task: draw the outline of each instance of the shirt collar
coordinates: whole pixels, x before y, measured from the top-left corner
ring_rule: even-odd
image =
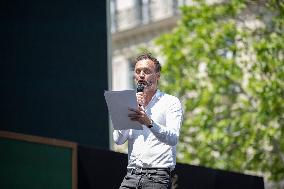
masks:
[[[162,95],[162,93],[158,88],[154,96],[154,98],[160,99]]]
[[[149,103],[146,107],[147,107],[154,102],[158,101],[162,96],[164,94],[158,89],[157,89],[155,94],[153,96]]]

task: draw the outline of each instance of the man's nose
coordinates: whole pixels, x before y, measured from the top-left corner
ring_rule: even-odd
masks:
[[[145,77],[145,74],[142,70],[139,74],[139,77]]]

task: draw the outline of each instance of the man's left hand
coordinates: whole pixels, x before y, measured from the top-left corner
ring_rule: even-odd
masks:
[[[139,106],[138,105],[138,109],[128,108],[130,112],[128,115],[129,118],[133,121],[137,121],[142,124],[147,126],[147,127],[151,124],[151,120],[150,119],[147,115],[143,107]]]

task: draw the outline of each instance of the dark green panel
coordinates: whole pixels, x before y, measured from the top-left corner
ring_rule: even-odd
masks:
[[[85,144],[107,149],[109,148],[109,138],[108,115],[107,109],[103,94],[108,88],[107,63],[107,36],[106,13],[106,1],[82,0],[62,0],[58,1],[42,0],[0,0],[0,7],[0,112],[2,119],[0,119],[0,129],[15,132],[74,141],[81,144]]]
[[[21,188],[36,189],[72,189],[72,149],[68,148],[52,146],[48,145],[1,138],[0,139],[0,179],[1,177],[0,188],[3,189],[17,189]]]

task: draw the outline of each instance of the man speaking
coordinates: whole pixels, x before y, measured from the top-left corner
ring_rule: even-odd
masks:
[[[136,130],[132,129],[124,130],[114,130],[113,135],[115,143],[119,145],[125,143],[128,139],[128,160],[127,173],[122,182],[120,188],[134,188],[153,189],[160,188],[165,189],[171,187],[171,171],[175,168],[176,162],[176,145],[178,141],[181,123],[182,121],[182,108],[179,99],[173,96],[161,92],[158,88],[158,82],[160,78],[161,65],[158,60],[149,53],[145,53],[140,55],[136,58],[134,74],[135,74],[135,80],[138,86],[136,95],[138,105],[137,109],[129,109],[129,118],[133,121],[137,121],[142,124],[143,130]]]

